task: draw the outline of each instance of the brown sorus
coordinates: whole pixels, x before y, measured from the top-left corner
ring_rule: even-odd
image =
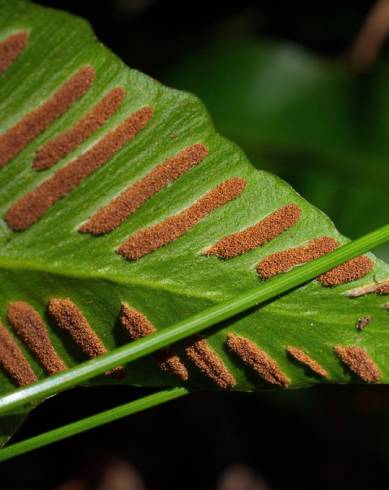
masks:
[[[374,262],[369,258],[365,256],[360,256],[346,262],[323,274],[318,278],[321,283],[322,284],[327,287],[331,287],[336,286],[359,279],[370,273],[374,266]]]
[[[12,379],[20,386],[28,385],[35,382],[38,379],[32,370],[26,358],[17,344],[3,324],[0,321],[0,364]]]
[[[50,300],[48,310],[50,314],[54,319],[59,327],[67,331],[75,342],[82,350],[85,354],[92,358],[107,353],[107,350],[103,343],[94,331],[78,307],[68,298],[62,299],[54,298]],[[123,372],[123,367],[116,367],[105,374],[117,376]]]
[[[361,331],[369,325],[373,319],[374,318],[370,315],[365,316],[361,317],[357,320],[355,327],[356,326],[357,331],[358,330]]]
[[[156,329],[152,323],[141,313],[135,309],[130,307],[126,304],[122,304],[120,318],[120,322],[127,332],[130,338],[134,340],[141,338],[156,332]],[[186,381],[188,378],[188,371],[178,355],[173,352],[169,347],[156,352],[155,357],[159,366],[164,372],[178,376],[181,380]]]
[[[236,380],[226,367],[221,359],[208,344],[204,338],[198,336],[193,341],[186,349],[186,354],[199,369],[219,387],[223,389],[227,389],[235,386]]]
[[[194,144],[178,153],[174,156],[166,160],[139,181],[130,186],[117,197],[108,204],[99,210],[81,227],[79,231],[84,232],[88,232],[94,235],[104,234],[110,232],[116,228],[149,199],[162,189],[179,178],[181,176],[203,160],[208,154],[207,148],[202,144]]]
[[[0,136],[0,167],[4,166],[28,145],[30,141],[36,137],[41,133],[56,119],[69,109],[69,107],[89,89],[95,77],[95,70],[90,66],[86,66],[81,68],[43,103],[43,104],[23,117],[22,119]]]
[[[346,296],[352,298],[354,298],[362,296],[373,293],[380,295],[384,295],[389,294],[389,280],[385,280],[383,281],[377,282],[369,284],[347,291]]]
[[[227,337],[227,345],[231,351],[239,357],[243,362],[249,366],[263,379],[269,383],[277,386],[286,387],[290,384],[290,380],[288,378],[283,372],[275,360],[271,358],[268,354],[261,349],[253,342],[246,338],[230,333]]]
[[[168,347],[155,353],[155,357],[161,370],[169,374],[173,374],[179,378],[183,381],[187,381],[189,377],[188,371],[186,367],[178,355],[173,352],[173,350]]]
[[[287,346],[287,352],[292,358],[306,366],[315,374],[322,377],[326,378],[328,377],[328,373],[320,364],[305,353],[305,352],[298,348],[293,346]]]
[[[380,370],[376,365],[365,350],[357,346],[335,346],[334,351],[339,358],[350,370],[364,381],[370,383],[380,380],[381,374]]]
[[[121,309],[120,317],[119,319],[121,324],[125,329],[132,340],[135,340],[149,335],[157,331],[154,326],[147,318],[147,317],[135,309],[130,307],[126,304],[122,304]]]
[[[55,320],[58,325],[69,333],[77,345],[90,357],[95,357],[99,355],[105,354],[107,350],[100,339],[91,327],[85,317],[74,303],[69,299],[58,299],[54,298],[50,300],[48,310],[50,314]]]
[[[6,213],[5,220],[14,231],[21,231],[27,229],[39,219],[54,203],[63,198],[80,185],[80,183],[95,171],[101,167],[146,125],[152,114],[152,108],[144,107],[120,123],[117,127],[107,134],[97,143],[93,147],[64,167],[57,171],[54,175],[17,201]]]
[[[296,266],[316,259],[336,249],[339,245],[337,241],[333,238],[324,236],[311,240],[305,245],[281,251],[268,256],[257,265],[257,271],[260,276],[265,279],[269,278],[282,272],[286,272]]]
[[[189,207],[176,215],[172,216],[157,224],[144,229],[132,235],[118,248],[117,252],[129,260],[136,260],[153,251],[175,240],[183,235],[197,224],[202,219],[219,207],[236,198],[243,192],[246,183],[242,178],[234,177],[220,184],[206,194]]]
[[[28,37],[28,32],[22,31],[11,35],[1,42],[0,43],[0,74],[2,74],[8,67],[20,54],[27,45]]]
[[[301,209],[295,204],[288,204],[272,213],[256,224],[241,231],[225,237],[220,240],[205,252],[205,255],[216,255],[224,259],[229,259],[240,255],[253,249],[263,245],[270,241],[295,224],[300,217],[301,213]]]
[[[36,154],[33,164],[34,170],[41,170],[50,168],[59,161],[84,142],[90,136],[106,123],[111,116],[115,113],[125,97],[125,90],[121,87],[117,87],[110,91],[107,95],[70,128],[57,136],[44,145]]]
[[[49,338],[47,329],[42,319],[32,306],[22,301],[11,303],[8,310],[8,319],[13,328],[22,339],[49,375],[66,370],[67,367],[55,350]]]

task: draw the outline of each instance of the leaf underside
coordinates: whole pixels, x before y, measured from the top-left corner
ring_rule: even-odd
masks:
[[[17,32],[28,32],[27,45],[0,77],[0,137],[32,111],[39,107],[82,67],[94,67],[95,78],[89,89],[0,169],[0,320],[11,332],[37,376],[41,378],[46,375],[40,364],[13,330],[7,316],[9,305],[17,301],[27,302],[44,319],[53,346],[67,366],[84,361],[87,357],[47,311],[52,298],[70,298],[108,350],[127,343],[130,339],[119,320],[123,303],[139,312],[158,330],[259,284],[261,280],[256,270],[257,264],[273,253],[304,245],[316,237],[332,237],[340,243],[346,242],[326,216],[308,203],[288,185],[269,173],[254,169],[240,149],[217,134],[204,107],[194,96],[165,87],[148,77],[123,65],[119,59],[97,41],[87,23],[66,13],[40,7],[21,0],[0,0],[0,42]],[[369,294],[351,299],[344,294],[350,289],[389,278],[389,267],[369,254],[375,268],[361,279],[334,287],[325,287],[316,280],[267,304],[251,310],[207,333],[206,344],[235,382],[231,390],[252,391],[275,386],[244,363],[227,346],[227,334],[234,333],[250,340],[276,364],[291,389],[324,382],[343,383],[362,381],[334,352],[334,346],[356,346],[362,348],[380,371],[379,382],[389,382],[388,343],[389,316],[383,307],[384,296]],[[36,222],[23,231],[13,231],[4,218],[10,208],[21,198],[91,149],[127,117],[144,107],[153,108],[153,114],[144,128],[62,199],[57,200]],[[79,228],[95,213],[128,187],[142,179],[165,160],[194,144],[202,144],[209,152],[203,160],[154,195],[111,232],[100,236],[80,232]],[[205,216],[179,238],[136,260],[128,260],[116,252],[118,247],[136,232],[182,212],[219,184],[236,177],[247,183],[241,194]],[[32,167],[38,150],[55,137],[72,127],[110,91],[117,87],[125,88],[125,96],[115,113],[80,144],[48,169],[37,171]],[[254,225],[278,209],[292,203],[300,208],[302,214],[294,225],[269,242],[228,260],[203,253],[222,238]],[[107,376],[96,377],[90,384],[120,383],[149,386],[172,386],[184,384],[192,388],[221,389],[192,362],[184,344],[173,346],[189,373],[187,382],[161,370],[155,358],[143,359],[127,366],[124,379]],[[286,353],[289,346],[297,347],[323,368],[327,376],[318,375]],[[10,435],[19,416],[11,414],[0,426],[0,443]],[[7,393],[15,387],[7,373],[0,371],[0,393]],[[358,318],[372,316],[370,324],[363,330],[356,329]]]
[[[291,183],[295,183],[306,198],[329,214],[341,230],[355,237],[387,221],[387,196],[386,189],[389,176],[389,148],[387,135],[389,130],[388,96],[389,64],[382,56],[366,74],[351,70],[347,58],[335,59],[319,56],[289,41],[263,38],[216,42],[205,50],[196,49],[169,69],[162,79],[169,84],[196,93],[208,107],[220,132],[242,145],[252,162],[282,176]],[[381,257],[387,260],[389,256],[389,244],[380,247]],[[231,65],[238,68],[231,71]]]

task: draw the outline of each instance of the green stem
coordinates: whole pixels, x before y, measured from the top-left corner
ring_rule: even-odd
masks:
[[[46,397],[77,385],[110,369],[119,365],[126,364],[194,334],[259,304],[269,300],[293,288],[301,285],[336,266],[377,246],[389,240],[389,224],[342,247],[312,262],[262,283],[258,287],[240,294],[227,301],[213,306],[173,325],[148,336],[116,349],[106,354],[80,364],[66,371],[46,378],[26,387],[18,389],[0,398],[0,415],[31,402],[38,401]]]
[[[63,426],[61,427],[22,441],[0,450],[0,462],[4,461],[38,448],[45,446],[91,429],[108,423],[166,402],[184,396],[190,392],[185,388],[181,387],[160,391],[134,401],[119,406],[103,412]]]

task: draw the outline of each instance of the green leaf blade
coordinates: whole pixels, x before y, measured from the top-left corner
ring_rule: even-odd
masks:
[[[342,244],[347,242],[323,213],[303,200],[291,187],[273,175],[254,169],[240,149],[217,134],[203,105],[193,96],[167,88],[135,70],[131,70],[95,40],[88,25],[70,15],[35,6],[22,0],[11,2],[0,0],[0,34],[5,36],[16,29],[29,30],[29,45],[0,80],[0,135],[41,103],[81,67],[89,64],[97,72],[92,88],[0,171],[0,319],[8,328],[7,311],[9,303],[20,300],[29,302],[46,322],[51,340],[57,351],[71,368],[87,358],[48,315],[47,306],[51,298],[69,298],[77,305],[109,351],[130,341],[118,322],[121,305],[127,303],[141,312],[160,330],[259,285],[260,281],[255,269],[257,263],[274,252],[301,245],[318,236],[331,236]],[[385,355],[388,320],[382,298],[372,295],[352,300],[344,296],[348,289],[389,277],[389,266],[371,256],[376,263],[374,271],[362,279],[334,288],[326,288],[314,281],[278,299],[244,313],[237,319],[209,332],[206,340],[238,382],[233,389],[249,391],[269,386],[227,351],[226,340],[227,332],[235,332],[252,340],[279,364],[296,388],[323,382],[345,382],[356,381],[333,353],[334,345],[359,345],[367,350],[382,371],[381,383],[389,381],[389,365]],[[23,232],[13,232],[2,218],[15,201],[87,151],[128,115],[145,106],[153,107],[154,114],[147,126],[106,163],[67,196],[53,205],[39,221]],[[99,237],[79,233],[78,229],[91,215],[130,185],[137,182],[167,158],[194,143],[206,144],[209,154],[201,163],[152,197],[119,227],[109,234]],[[127,261],[115,252],[117,247],[130,235],[180,212],[216,186],[231,177],[244,178],[247,184],[243,194],[210,214],[180,238],[134,262]],[[37,150],[50,139],[71,126],[111,89],[121,85],[126,91],[125,101],[110,120],[83,143],[48,171],[33,171],[32,163]],[[291,228],[270,242],[231,260],[204,256],[203,251],[221,238],[250,226],[288,203],[295,203],[301,208],[302,218]],[[161,371],[154,359],[146,358],[129,365],[122,383],[151,386],[181,386],[180,380]],[[291,361],[286,354],[287,345],[295,345],[307,352],[329,372],[329,379],[321,379]],[[174,347],[189,369],[188,388],[218,388],[185,357],[185,343]],[[355,329],[357,318],[368,314],[374,316],[374,321],[362,334]],[[24,345],[18,342],[39,378],[45,377],[43,370]],[[13,385],[4,373],[0,371],[0,394],[8,393]],[[103,384],[120,382],[100,375],[92,383]]]

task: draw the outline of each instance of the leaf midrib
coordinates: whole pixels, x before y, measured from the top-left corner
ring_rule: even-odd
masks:
[[[190,289],[176,288],[168,285],[146,280],[133,276],[131,278],[123,276],[119,274],[110,274],[99,271],[94,271],[79,269],[73,271],[53,268],[38,262],[16,261],[8,258],[0,257],[0,269],[11,271],[27,271],[52,274],[66,278],[73,278],[84,280],[105,280],[117,284],[127,286],[137,286],[154,290],[158,290],[174,294],[178,296],[184,296],[208,301],[217,304],[226,299],[225,293],[207,292],[196,293],[194,289]],[[301,313],[296,312],[292,309],[288,309],[283,305],[279,308],[276,301],[272,301],[272,313],[286,318],[295,319],[301,317]],[[332,319],[331,323],[339,326],[347,326],[348,322],[337,321]],[[315,315],[315,323],[327,324],[327,320],[322,319]]]
[[[35,262],[18,260],[14,260],[10,258],[5,258],[0,256],[0,269],[11,271],[28,271],[40,273],[45,273],[63,277],[84,280],[104,280],[115,284],[127,286],[135,286],[168,292],[180,296],[186,296],[199,299],[205,299],[217,303],[225,299],[225,295],[222,293],[208,292],[210,293],[203,292],[200,294],[194,294],[194,290],[188,288],[184,289],[181,285],[178,289],[172,285],[165,284],[160,282],[146,280],[134,275],[130,275],[114,274],[90,269],[86,270],[81,268],[77,268],[72,270],[68,267],[65,271],[63,268],[51,267],[41,262]],[[219,300],[215,299],[217,295],[221,298]]]

